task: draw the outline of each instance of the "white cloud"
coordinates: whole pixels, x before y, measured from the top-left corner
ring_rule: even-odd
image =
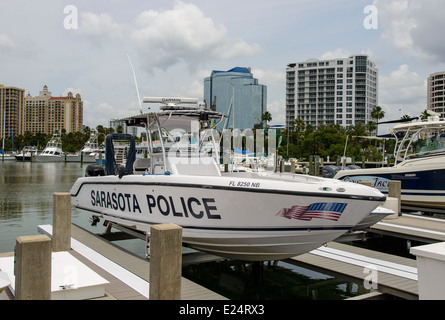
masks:
[[[374,3],[378,9],[378,13],[382,28],[382,37],[390,43],[400,53],[418,58],[425,62],[445,62],[445,44],[440,39],[440,32],[445,29],[445,21],[443,18],[443,13],[445,9],[445,2],[442,0],[375,0]]]
[[[62,94],[62,96],[67,96],[70,91],[74,96],[77,94],[78,94],[82,95],[82,91],[81,89],[77,89],[70,87],[66,89]]]
[[[123,38],[123,32],[124,26],[115,22],[113,18],[109,15],[103,13],[98,15],[90,12],[80,12],[80,24],[78,29],[78,33],[91,39],[95,44],[102,43],[107,40],[112,39],[119,39]]]
[[[351,52],[350,50],[343,48],[337,48],[336,50],[330,51],[325,52],[321,55],[320,60],[332,60],[336,59],[347,58],[353,55],[361,54],[362,55],[366,55],[372,60],[375,62],[377,61],[377,58],[375,54],[369,49],[365,50],[361,50],[358,52]]]
[[[158,68],[165,70],[174,65],[184,61],[192,70],[205,62],[215,59],[230,59],[238,57],[249,56],[259,52],[260,46],[249,44],[242,40],[232,41],[228,38],[227,29],[222,25],[216,25],[212,19],[206,16],[197,6],[177,1],[172,10],[159,11],[151,10],[142,12],[136,19],[136,28],[131,34],[131,38],[138,49],[140,54],[148,71]]]
[[[353,54],[348,50],[343,48],[338,48],[333,51],[328,51],[322,54],[320,58],[322,60],[330,60],[349,57],[349,56]]]
[[[279,70],[279,71],[271,69],[252,68],[251,71],[254,77],[258,79],[259,83],[265,85],[269,88],[283,87],[284,88],[286,80],[285,70]]]
[[[285,124],[285,101],[286,100],[282,99],[280,100],[272,101],[267,104],[267,109],[272,115],[272,119],[271,124],[281,124],[281,125]]]
[[[392,71],[389,76],[385,76],[381,75],[379,78],[379,103],[385,111],[385,120],[393,120],[400,119],[403,115],[407,114],[411,116],[418,116],[426,109],[427,99],[427,88],[426,79],[415,72],[411,71],[407,63],[399,66],[396,70]]]
[[[3,49],[9,49],[14,47],[14,45],[10,38],[6,35],[2,34],[0,34],[0,48]]]

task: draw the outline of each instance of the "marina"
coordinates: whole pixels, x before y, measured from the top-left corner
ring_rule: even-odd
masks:
[[[324,246],[305,254],[290,258],[292,262],[325,272],[338,275],[355,280],[366,281],[370,271],[375,270],[377,283],[375,289],[352,299],[387,299],[391,297],[401,299],[418,299],[418,280],[416,260],[374,251],[336,242],[332,242]],[[71,254],[111,282],[106,287],[106,294],[102,299],[136,300],[149,298],[148,293],[149,282],[148,278],[149,270],[149,261],[114,244],[76,225],[72,225],[71,229],[73,238]],[[187,279],[182,278],[182,300],[219,300],[227,298]],[[436,243],[439,230],[444,228],[445,222],[439,219],[425,219],[415,217],[421,220],[423,234],[422,239]],[[372,229],[378,230],[383,225],[408,226],[413,217],[402,215],[396,223],[392,219],[390,223],[380,222]],[[39,226],[39,232],[51,235],[52,227],[48,225]],[[191,257],[186,264],[194,264],[204,262]],[[11,293],[4,293],[3,299],[12,299]],[[218,257],[207,257],[210,261],[221,259]],[[0,255],[4,257],[13,255],[9,253]],[[445,237],[445,231],[440,235]]]
[[[402,257],[393,253],[384,253],[379,250],[371,250],[355,245],[361,241],[345,242],[337,240],[300,255],[290,257],[286,259],[265,261],[261,264],[238,261],[195,251],[183,251],[183,270],[181,299],[203,300],[237,299],[332,299],[323,295],[323,288],[344,288],[334,299],[419,299],[417,266],[414,257]],[[74,181],[85,173],[85,166],[74,163],[3,162],[2,167],[2,185],[1,196],[2,200],[0,232],[2,257],[11,256],[14,249],[15,239],[20,236],[38,232],[50,235],[52,196],[54,192],[69,191]],[[103,235],[104,227],[92,227],[85,217],[76,207],[72,207],[72,246],[70,253],[108,281],[104,296],[97,299],[111,299],[126,300],[149,299],[146,291],[149,286],[148,275],[150,262],[144,257],[145,243],[139,239],[122,240],[132,238],[119,232],[114,233],[120,240],[107,241]],[[361,231],[365,243],[381,237],[396,237],[407,243],[439,243],[445,240],[445,220],[412,214],[403,214],[394,219],[386,219],[373,225],[369,230]],[[276,282],[286,294],[278,293],[271,297],[268,276],[281,274],[282,279]],[[216,266],[218,271],[217,286],[208,282],[215,282],[215,271],[206,275],[206,270],[214,270]],[[318,282],[307,282],[310,273],[317,273]],[[1,295],[2,299],[14,299],[10,291],[6,290]],[[295,291],[305,291],[305,298],[287,293]],[[95,253],[89,257],[80,252],[85,249]],[[96,261],[98,256],[108,262],[102,265]],[[299,284],[293,277],[307,279]],[[368,283],[372,274],[377,283]],[[233,287],[238,287],[237,292],[233,291]],[[35,192],[37,185],[40,192]],[[259,273],[253,272],[256,267]],[[256,285],[247,284],[253,281]]]

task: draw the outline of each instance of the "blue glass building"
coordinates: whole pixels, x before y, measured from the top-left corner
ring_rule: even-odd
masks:
[[[220,129],[226,128],[247,129],[251,129],[255,126],[263,127],[263,123],[261,119],[264,112],[267,111],[267,87],[258,83],[258,79],[255,79],[249,68],[237,67],[227,71],[212,71],[211,76],[204,79],[204,100],[207,107],[222,113],[228,115],[228,119],[220,125]]]

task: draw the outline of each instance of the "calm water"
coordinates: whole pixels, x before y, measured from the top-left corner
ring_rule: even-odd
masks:
[[[365,292],[360,284],[353,283],[295,265],[280,261],[277,265],[264,264],[260,272],[255,272],[255,267],[250,263],[233,260],[222,260],[215,262],[188,266],[183,268],[183,276],[192,280],[231,299],[343,299]],[[0,162],[0,252],[14,252],[15,242],[18,236],[38,234],[37,225],[52,224],[53,192],[69,192],[71,187],[78,177],[84,176],[86,165],[82,166],[76,163],[52,163]],[[72,222],[77,224],[94,233],[101,233],[105,230],[100,222],[97,227],[91,227],[88,221],[89,215],[72,207]],[[143,257],[145,243],[141,240],[126,240],[115,243]]]
[[[9,252],[14,250],[15,240],[18,236],[38,234],[37,226],[44,224],[52,224],[53,196],[53,192],[69,192],[71,187],[77,178],[84,175],[84,169],[79,164],[71,163],[56,163],[0,162],[0,252]],[[80,213],[73,208],[72,213],[72,220],[81,224],[83,220],[87,224],[87,216]]]

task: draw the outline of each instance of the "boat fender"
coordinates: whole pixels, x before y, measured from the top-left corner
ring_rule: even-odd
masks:
[[[165,171],[164,175],[171,175],[171,172],[169,171]]]

